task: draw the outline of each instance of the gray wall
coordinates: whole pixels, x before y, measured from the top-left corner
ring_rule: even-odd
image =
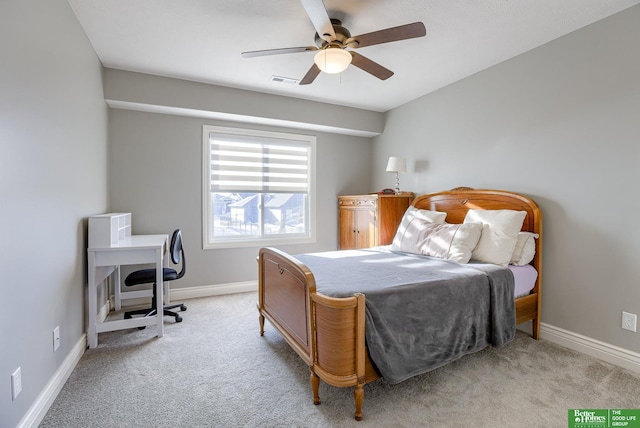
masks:
[[[84,333],[84,294],[86,279],[86,216],[104,211],[107,207],[107,110],[102,91],[101,65],[66,0],[3,0],[0,4],[0,175],[0,195],[2,199],[0,259],[2,263],[2,306],[0,324],[0,426],[15,427],[23,417]],[[23,391],[14,402],[11,398],[10,374],[21,366]],[[61,331],[61,347],[53,353],[52,331],[57,325]]]
[[[104,77],[105,98],[112,107],[173,114],[233,121],[244,123],[263,124],[345,134],[371,137],[379,134],[384,130],[383,113],[270,94],[231,88],[178,79],[107,68]]]
[[[117,109],[110,109],[109,132],[109,164],[110,210],[132,212],[133,234],[169,232],[178,227],[182,229],[189,274],[172,284],[172,289],[208,285],[227,284],[257,279],[257,247],[208,250],[202,250],[202,172],[202,124],[257,128],[317,135],[316,153],[317,185],[317,242],[313,244],[278,246],[283,250],[294,253],[333,250],[337,249],[337,194],[369,191],[371,158],[370,153],[371,143],[369,138],[323,133],[311,131],[243,124],[182,116]]]
[[[176,228],[182,228],[188,269],[187,276],[171,285],[173,290],[197,286],[226,285],[256,280],[257,276],[256,256],[259,247],[202,250],[202,128],[203,124],[273,130],[317,136],[316,154],[317,158],[316,243],[278,246],[283,250],[293,253],[332,250],[337,249],[337,194],[370,192],[371,136],[379,134],[384,127],[382,113],[230,88],[113,69],[105,69],[105,97],[110,105],[109,132],[109,210],[131,212],[133,233],[169,233]]]
[[[640,36],[640,5],[625,11],[388,112],[384,134],[374,139],[374,187],[391,186],[391,177],[383,172],[387,156],[407,156],[410,172],[401,176],[402,188],[420,193],[443,190],[458,186],[506,189],[530,195],[540,204],[544,217],[542,322],[640,353],[638,334],[621,329],[621,311],[640,314],[640,235],[633,219],[640,210],[638,187],[640,180],[640,56],[637,49]]]

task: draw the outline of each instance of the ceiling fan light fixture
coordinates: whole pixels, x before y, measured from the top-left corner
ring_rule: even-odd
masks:
[[[350,53],[344,49],[335,47],[336,48],[328,48],[321,50],[315,55],[314,60],[315,63],[321,71],[330,74],[335,74],[343,72],[350,64],[352,60],[352,57]]]

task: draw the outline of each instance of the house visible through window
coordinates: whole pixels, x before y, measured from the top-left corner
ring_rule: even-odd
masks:
[[[219,127],[204,125],[203,130],[203,248],[216,248],[234,246],[267,245],[284,242],[288,243],[309,242],[314,239],[312,219],[314,170],[315,137],[304,135]]]

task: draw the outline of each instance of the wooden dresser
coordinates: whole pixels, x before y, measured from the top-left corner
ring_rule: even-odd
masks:
[[[403,192],[399,195],[392,194],[388,195],[377,194],[338,196],[339,219],[338,224],[338,249],[342,250],[349,249],[369,248],[374,246],[391,244],[404,213],[411,203],[414,194],[410,192]]]

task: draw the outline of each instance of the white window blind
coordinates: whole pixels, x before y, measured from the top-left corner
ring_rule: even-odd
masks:
[[[276,138],[248,135],[235,135],[215,131],[209,133],[210,149],[210,192],[238,192],[305,193],[309,192],[310,146],[309,141],[294,141]]]
[[[203,167],[202,171],[203,187],[203,248],[224,248],[238,246],[267,245],[315,242],[315,136],[203,125]]]

